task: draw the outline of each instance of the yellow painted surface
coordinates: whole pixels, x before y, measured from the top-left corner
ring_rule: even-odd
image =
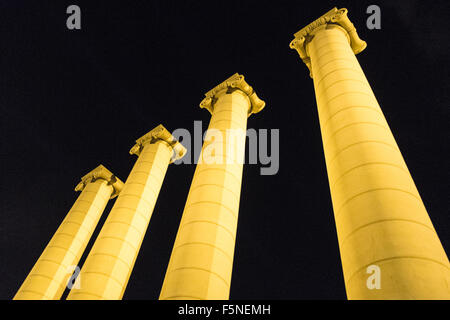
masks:
[[[259,112],[264,106],[264,102],[260,100],[244,80],[242,76],[235,75],[207,93],[201,107],[208,109],[212,114],[208,131],[190,189],[160,295],[160,300],[175,300],[194,299],[207,300],[216,299],[223,300],[229,298],[238,215],[245,145],[247,118],[251,113]],[[237,129],[231,132],[227,129]]]
[[[104,166],[100,166],[82,178],[82,182],[77,186],[76,190],[82,190],[80,195],[54,235],[18,291],[14,297],[15,300],[33,300],[48,299],[53,300],[60,299],[65,289],[74,267],[77,265],[85,249],[103,211],[109,199],[119,193],[123,183],[116,178]]]
[[[355,46],[364,49],[366,44],[359,40],[358,45],[354,45],[356,31],[341,9],[339,21],[348,21],[340,24],[331,16],[320,19],[298,32],[290,47],[297,49],[304,62],[309,64],[314,83],[324,150],[337,230],[347,295],[349,299],[450,299],[450,268],[449,261],[431,222],[399,149],[367,80],[355,56],[360,50],[355,50]],[[377,265],[381,272],[381,289],[369,289],[366,283],[369,275],[366,268],[371,265]]]
[[[92,300],[103,299],[110,300],[121,299],[125,290],[146,231],[169,163],[174,160],[183,156],[186,150],[172,136],[165,128],[160,125],[138,140],[135,146],[131,149],[130,153],[137,154],[138,158],[126,182],[96,240],[80,272],[80,288],[71,290],[68,297],[69,300]]]

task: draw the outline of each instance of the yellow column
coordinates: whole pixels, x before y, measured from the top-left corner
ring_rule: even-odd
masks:
[[[349,299],[450,299],[450,267],[448,259],[387,123],[367,80],[355,56],[366,47],[365,41],[360,40],[353,25],[347,17],[347,10],[335,8],[295,34],[295,38],[291,43],[310,70],[313,77],[325,156],[347,294]],[[378,288],[376,280],[378,274],[381,282]]]
[[[121,190],[123,183],[108,170],[101,165],[82,178],[74,191],[82,191],[80,195],[54,235],[14,297],[15,300],[30,300],[47,299],[56,300],[61,298],[69,279],[85,249],[103,211],[109,199],[115,197]]]
[[[160,300],[193,299],[228,299],[229,294],[235,243],[245,145],[247,118],[250,114],[259,112],[266,104],[257,97],[252,88],[245,81],[243,76],[236,74],[207,93],[200,106],[209,110],[212,116],[200,157],[193,179],[173,249],[160,295]]]
[[[130,154],[136,154],[138,158],[125,184],[95,242],[80,272],[80,288],[72,288],[67,299],[78,300],[91,300],[102,299],[113,300],[122,298],[129,279],[157,199],[168,165],[185,154],[186,150],[163,126],[160,125],[136,141],[136,145],[130,150]]]

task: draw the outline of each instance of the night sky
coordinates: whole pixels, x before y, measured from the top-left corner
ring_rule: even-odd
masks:
[[[260,165],[245,165],[244,170],[231,292],[231,299],[342,299],[346,297],[312,82],[296,51],[288,48],[294,33],[335,6],[349,8],[349,17],[369,47],[357,56],[391,128],[446,251],[450,252],[448,167],[449,103],[450,99],[448,1],[204,1],[15,1],[0,1],[0,169],[0,299],[11,299],[78,196],[73,190],[82,176],[101,163],[124,181],[137,158],[128,154],[135,140],[161,123],[170,130],[185,128],[193,132],[194,120],[202,120],[205,131],[211,115],[198,107],[205,93],[236,72],[242,73],[267,105],[262,112],[249,118],[248,127],[258,129],[280,129],[280,170],[276,176],[260,176]],[[123,299],[157,299],[161,286],[194,171],[195,165],[170,165],[145,238]],[[71,4],[80,5],[82,13],[82,29],[73,31],[66,29],[66,7]],[[381,30],[368,30],[366,9],[372,3],[381,7]],[[87,253],[114,202],[110,202],[87,249]]]

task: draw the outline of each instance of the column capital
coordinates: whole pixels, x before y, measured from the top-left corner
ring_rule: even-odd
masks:
[[[102,165],[100,165],[94,169],[90,172],[82,177],[80,183],[75,187],[75,191],[81,191],[85,188],[88,183],[93,182],[99,179],[102,179],[106,181],[114,188],[114,192],[111,196],[111,199],[118,195],[122,189],[124,184],[121,180],[117,178],[114,174]]]
[[[209,91],[205,94],[205,98],[200,102],[200,107],[207,109],[211,114],[213,111],[213,107],[219,96],[225,93],[229,93],[234,91],[239,90],[245,94],[249,99],[251,105],[248,114],[249,117],[251,114],[260,112],[265,106],[265,102],[258,97],[252,87],[244,80],[244,76],[236,73]]]
[[[311,23],[294,34],[294,38],[290,43],[290,48],[297,50],[298,53],[303,62],[307,65],[308,68],[311,72],[311,67],[310,58],[306,49],[307,44],[313,39],[316,32],[323,29],[338,28],[344,32],[354,53],[357,54],[364,50],[367,46],[366,42],[360,39],[354,26],[347,16],[348,10],[345,8],[338,9],[335,7]]]
[[[158,141],[162,141],[168,144],[173,150],[173,154],[170,163],[182,158],[186,154],[187,150],[164,126],[160,124],[156,127],[143,136],[136,140],[136,144],[130,149],[129,153],[139,156],[141,152],[146,144],[156,143]]]

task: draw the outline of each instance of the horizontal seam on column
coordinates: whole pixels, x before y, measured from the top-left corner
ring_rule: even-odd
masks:
[[[69,297],[71,295],[78,295],[83,294],[93,296],[99,298],[103,300],[104,298],[103,296],[92,293],[91,293],[84,291],[74,291],[72,290],[71,289]],[[77,288],[76,290],[78,290]]]
[[[60,262],[55,261],[50,259],[44,258],[43,259],[39,258],[37,262],[37,263],[42,262],[50,262],[67,269],[68,266],[64,265]]]
[[[44,294],[34,290],[28,289],[22,289],[17,292],[19,293],[24,293],[28,292],[36,294],[42,296],[42,297],[47,299],[49,300],[53,300],[50,297]]]
[[[215,272],[210,270],[198,267],[179,267],[181,268],[171,269],[169,272],[169,274],[177,271],[183,270],[187,270],[191,269],[192,270],[197,270],[206,272],[214,275],[220,279],[228,286],[230,286],[230,285],[222,276]]]
[[[97,218],[92,217],[92,213],[90,214],[87,212],[86,212],[83,217],[83,221],[82,225],[84,225],[86,221],[86,219],[90,220],[90,221],[94,227],[94,229],[99,220],[103,212],[101,212],[98,214],[93,215],[97,217]],[[80,211],[73,211],[76,212],[80,212],[82,214],[84,213]]]
[[[345,79],[341,79],[336,81],[332,83],[327,87],[326,88],[322,88],[323,92],[323,93],[327,91],[332,86],[341,82],[348,81],[353,81],[362,83],[368,87],[370,90],[370,87],[367,82],[367,81],[360,80],[358,79],[353,79],[347,78]],[[318,86],[317,84],[317,89],[320,90],[319,84]]]
[[[323,126],[324,130],[326,127],[326,126],[333,117],[338,114],[342,111],[344,111],[353,108],[365,108],[371,110],[380,114],[383,118],[384,120],[384,115],[378,109],[368,106],[349,106],[339,110],[330,116],[325,122]]]
[[[86,200],[85,200],[81,198],[80,198],[75,201],[77,202],[84,202],[89,203],[89,205],[94,207],[98,209],[99,210],[101,209],[96,205],[92,202],[94,201]]]
[[[99,198],[105,202],[108,202],[110,198],[111,193],[112,193],[112,189],[113,189],[112,185],[106,184],[105,185],[106,187],[110,187],[111,189],[111,191],[109,193],[110,195],[108,197],[104,197],[101,195],[103,192],[99,190],[96,191],[98,192],[86,191],[89,193],[95,193],[95,199],[94,201],[99,199],[97,198]],[[106,181],[104,181],[107,183],[110,183]]]
[[[122,193],[120,194],[121,198],[122,198],[126,196],[137,198],[139,200],[141,200],[146,203],[150,205],[151,206],[153,205],[143,197],[132,193]],[[116,201],[117,203],[117,200]]]
[[[83,221],[85,218],[89,218],[91,221],[96,222],[94,218],[90,217],[92,216],[87,213],[89,212],[78,210],[72,210],[72,209],[68,212],[70,213],[66,216],[66,220],[70,215],[70,214],[74,213],[78,213],[83,216]],[[64,223],[64,220],[63,221]]]
[[[210,122],[209,126],[211,127],[212,125],[212,128],[207,128],[210,129],[214,129],[214,125],[219,122],[222,122],[226,121],[237,125],[237,126],[242,127],[242,124],[235,121],[236,120],[224,119],[218,119],[220,120],[215,120]],[[228,128],[226,129],[230,129],[232,128]],[[235,127],[234,129],[236,129]]]
[[[137,215],[142,217],[146,222],[148,222],[150,217],[149,217],[142,212],[142,211],[135,209],[129,207],[123,206],[119,206],[121,207],[113,207],[114,211],[116,209],[126,209],[132,211],[133,213],[137,213]],[[150,215],[152,213],[151,209],[150,211]],[[111,211],[112,213],[112,210]]]
[[[60,287],[64,288],[65,286],[62,287],[63,283],[57,283],[54,278],[48,276],[40,273],[32,273],[26,278],[41,277],[51,280],[50,281],[50,283],[56,283],[59,289]]]
[[[333,40],[333,42],[337,42],[335,37],[334,41],[333,39],[332,41],[333,37],[329,37],[328,35],[322,35],[318,37],[319,36],[315,35],[314,38],[315,41],[321,43],[321,42],[325,42],[325,44],[331,43]],[[347,38],[344,38],[344,41],[346,42],[338,42],[341,43],[347,43],[348,45],[348,41]],[[318,41],[322,39],[327,39],[323,41]],[[316,46],[317,46],[316,42],[315,45]]]
[[[157,196],[158,194],[155,190],[150,187],[149,185],[138,182],[129,182],[128,181],[127,186],[134,185],[139,185],[144,187],[144,189],[148,189],[151,190],[154,195]]]
[[[228,258],[231,263],[233,263],[233,259],[227,252],[220,248],[209,243],[203,242],[188,242],[179,245],[173,248],[174,251],[179,248],[189,245],[204,245],[209,246],[221,252]]]
[[[136,164],[146,163],[150,163],[151,164],[150,169],[150,171],[154,167],[160,171],[161,171],[162,174],[163,170],[160,166],[155,163],[158,161],[153,161],[156,159],[148,160],[139,160],[139,158],[137,162],[136,160]],[[132,170],[130,174],[134,172]]]
[[[362,122],[354,122],[346,125],[336,130],[331,136],[326,138],[326,141],[328,141],[333,138],[336,134],[345,129],[352,126],[362,124],[368,124],[377,126],[385,129],[389,131],[389,127],[388,129],[386,126],[373,122],[366,122],[360,121]]]
[[[186,223],[182,223],[180,226],[180,228],[181,230],[184,226],[196,223],[208,223],[213,224],[220,227],[226,231],[231,237],[233,240],[234,241],[235,241],[235,237],[232,231],[225,227],[215,222],[210,221],[206,220],[193,220],[195,221],[190,221]]]
[[[205,171],[216,170],[220,171],[225,172],[234,178],[239,185],[241,183],[240,179],[237,178],[234,174],[229,171],[226,170],[222,168],[207,168],[205,169],[199,170],[197,173],[197,175],[201,175],[199,174]]]
[[[344,46],[348,46],[349,45],[348,42],[335,41],[331,41],[331,42],[326,43],[323,45],[319,47],[314,46],[314,50],[313,50],[315,54],[318,54],[319,52],[319,50],[332,44],[340,44]]]
[[[42,277],[50,280],[50,282],[53,282],[54,280],[55,279],[51,277],[40,273],[32,273],[26,278],[38,277]]]
[[[347,61],[353,63],[355,63],[355,61],[350,59],[342,58],[337,58],[332,60],[331,60],[320,66],[319,65],[319,69],[316,71],[314,72],[316,73],[320,72],[325,66],[332,62],[339,61],[337,60]],[[312,63],[315,64],[314,60],[311,60]]]
[[[245,100],[245,96],[244,98],[243,96],[240,102],[239,99],[233,99],[232,97],[232,101],[220,101],[220,103],[216,103],[216,107],[218,105],[230,105],[234,107],[235,106],[239,106],[245,108],[249,107],[248,106],[247,101],[249,100]],[[243,98],[245,101],[244,103],[242,100]],[[231,109],[234,111],[235,111],[235,109]]]
[[[315,56],[314,59],[318,62],[316,63],[320,63],[322,57],[328,55],[330,53],[335,53],[342,52],[342,50],[340,49],[336,50],[331,50],[327,51],[319,56]],[[316,55],[318,54],[316,53],[315,53]]]
[[[206,160],[205,161],[203,155],[203,151],[201,154],[201,158],[199,158],[199,160],[198,164],[205,165],[212,165],[219,164],[217,165],[223,164],[239,165],[243,165],[245,160],[243,157],[242,160],[237,159],[233,159],[236,157],[229,156],[221,153],[222,154],[216,154],[209,156],[207,154],[207,158],[205,159],[210,159],[208,161],[211,159],[209,158],[223,160],[228,160],[232,162],[230,163],[226,161],[225,163],[221,162],[221,163],[212,162],[214,163],[206,163]],[[242,163],[238,162],[241,161],[242,161]],[[234,153],[237,154],[237,152]],[[203,160],[200,159],[202,159],[203,157]]]
[[[162,171],[162,169],[156,166],[152,166],[150,170],[144,171],[145,170],[140,170],[132,171],[128,177],[126,182],[135,174],[137,173],[146,175],[147,180],[150,176],[153,178],[157,180],[161,179],[159,178],[150,172],[153,168],[156,168],[159,172],[157,173],[163,177],[165,176],[165,172]]]
[[[324,102],[324,103],[328,105],[330,102],[339,97],[349,94],[360,94],[368,96],[372,98],[374,98],[373,95],[373,93],[371,94],[365,92],[359,91],[347,91],[342,93],[341,93]]]
[[[63,246],[53,245],[49,245],[51,246],[47,246],[46,250],[48,248],[57,248],[63,250],[64,250],[69,253],[71,253],[75,258],[77,255],[67,248],[61,247]]]
[[[205,300],[205,299],[193,296],[187,295],[174,295],[176,296],[161,297],[160,300],[167,300],[180,297],[185,297],[194,299],[199,300]]]
[[[164,174],[165,170],[164,170],[158,165],[157,165],[155,161],[140,160],[139,163],[139,164],[142,163],[150,163],[152,164],[151,168],[152,170],[153,166],[157,168],[159,171],[160,169],[161,174]],[[130,176],[132,172],[133,174],[133,170],[130,174]]]
[[[212,116],[216,114],[216,113],[227,112],[237,112],[236,110],[232,109],[219,109],[221,110],[213,109],[218,111],[213,112],[215,111],[213,111]],[[229,103],[230,105],[232,104],[230,103]]]
[[[228,191],[229,192],[235,196],[238,201],[239,201],[240,197],[240,194],[239,196],[232,190],[220,184],[206,183],[202,183],[204,184],[197,184],[197,185],[192,187],[190,191],[191,192],[192,192],[197,189],[201,187],[208,186],[213,186],[221,188]]]
[[[62,227],[65,224],[74,224],[78,226],[79,228],[80,229],[88,233],[88,234],[91,233],[89,229],[88,231],[87,228],[83,226],[83,224],[73,221],[69,220],[65,220],[67,221],[63,221],[61,225]]]
[[[110,223],[111,223],[123,224],[137,231],[141,237],[142,235],[142,231],[141,231],[131,224],[121,221],[117,221],[111,220],[113,221],[107,221],[105,224],[105,226]]]
[[[85,217],[89,215],[87,213],[86,211],[78,210],[72,210],[72,209],[68,212],[71,213],[77,212],[79,213]],[[72,207],[74,208],[77,206]],[[69,217],[69,214],[68,215]]]
[[[235,110],[229,109],[225,109],[223,110],[219,110],[214,113],[214,116],[216,116],[216,115],[224,112],[228,112],[233,114],[234,112],[234,114],[239,113]],[[242,120],[247,120],[247,118],[245,117],[243,117]]]
[[[82,275],[91,274],[96,274],[103,275],[103,276],[113,280],[121,287],[123,287],[124,283],[123,285],[119,280],[112,276],[107,274],[107,273],[95,271],[86,271],[82,273],[84,274]]]
[[[445,268],[450,269],[450,267],[446,265],[439,261],[429,258],[425,257],[411,256],[398,256],[394,257],[391,257],[377,260],[370,263],[360,268],[351,275],[346,283],[346,285],[352,280],[355,275],[369,266],[375,264],[382,262],[391,260],[406,259],[416,259],[430,261],[445,267]]]
[[[83,241],[82,241],[75,236],[68,233],[62,232],[56,232],[54,236],[61,235],[67,236],[71,238],[73,239],[71,240],[76,240],[81,244],[83,245]]]
[[[119,196],[119,197],[121,196],[122,198],[126,196],[136,197],[150,204],[150,202],[145,199],[141,194],[137,194],[133,192],[126,192],[122,191]],[[142,185],[144,184],[136,183],[127,183],[127,186],[131,184],[135,184]],[[156,192],[152,189],[149,190],[152,190],[155,195],[156,196],[157,196]],[[145,185],[144,186],[145,188]]]
[[[101,236],[102,237],[98,238],[98,240],[105,239],[112,239],[120,241],[125,243],[129,245],[133,250],[137,251],[137,248],[127,240],[125,239],[119,238],[121,237],[111,236]]]
[[[148,151],[144,152],[141,152],[139,156],[144,155],[150,155],[148,154],[152,155],[156,155],[157,153],[157,151]]]
[[[367,190],[357,194],[349,198],[341,205],[339,209],[336,210],[336,218],[338,217],[340,212],[344,206],[354,199],[364,194],[376,191],[387,190],[392,190],[396,191],[403,192],[412,196],[420,201],[421,201],[420,197],[406,190],[395,188],[383,187],[385,188],[376,188]]]
[[[94,191],[88,190],[91,188],[85,187],[85,189],[83,189],[83,190],[80,194],[81,196],[81,194],[85,195],[89,193],[92,193],[96,195],[99,193],[99,188],[95,188],[97,189]]]
[[[340,245],[343,247],[346,241],[353,235],[358,231],[371,225],[373,225],[379,223],[389,222],[396,221],[408,222],[420,225],[424,227],[433,232],[435,232],[435,230],[429,226],[426,225],[420,222],[408,219],[392,218],[394,219],[383,219],[371,222],[363,225],[355,229],[346,236],[342,241]]]
[[[395,164],[390,163],[386,162],[369,162],[351,168],[347,170],[340,176],[335,180],[333,184],[333,189],[336,185],[338,181],[339,182],[340,179],[350,172],[358,168],[371,165],[385,165],[395,167],[401,170],[409,175],[409,171]]]
[[[334,29],[326,29],[325,32],[322,32],[318,33],[314,36],[314,40],[317,41],[321,39],[327,39],[327,41],[331,41],[334,39],[336,39],[336,36],[330,35],[330,33],[332,34],[336,32],[340,34],[342,34],[342,32],[338,30]],[[344,36],[345,37],[340,39],[345,39],[343,40],[348,41],[348,38]]]
[[[97,197],[105,201],[108,201],[109,199],[110,198],[106,198],[101,196],[99,191],[98,190],[96,191],[91,191],[84,189],[82,193],[81,195],[80,193],[80,199],[82,199],[87,195],[85,194],[91,193],[95,194],[95,198],[94,196],[95,200]]]
[[[381,144],[386,145],[397,151],[398,151],[398,148],[392,145],[382,141],[374,140],[367,140],[363,141],[360,141],[349,145],[338,151],[334,156],[329,162],[331,164],[337,157],[337,156],[345,150],[356,145],[362,144],[365,143],[377,143]]]
[[[100,252],[93,252],[92,254],[88,254],[93,257],[94,256],[100,256],[98,255],[108,256],[113,258],[116,259],[124,264],[130,271],[131,267],[126,261],[119,257],[112,254]]]
[[[156,147],[152,150],[156,150],[154,152],[150,152],[157,154],[161,152],[161,150],[170,150],[171,148],[171,147],[167,142],[160,139],[158,139],[151,143],[145,144],[144,147],[151,146]],[[148,150],[151,150],[151,148],[148,148]]]
[[[215,141],[217,140],[211,141],[206,141],[206,136],[205,139],[206,144],[221,143],[223,144],[226,140],[226,138],[230,131],[235,130],[242,130],[242,134],[245,130],[244,129],[236,128],[222,128],[212,127],[207,129],[212,131],[219,132],[225,138],[220,141]],[[241,135],[243,136],[241,137],[246,137],[246,134]],[[230,120],[225,120],[228,121]],[[214,138],[214,135],[213,136]]]
[[[355,68],[343,67],[344,68],[340,68],[334,69],[329,72],[323,76],[322,77],[317,83],[317,87],[319,87],[322,81],[329,75],[335,72],[345,70],[349,70],[353,71],[359,75],[360,75],[360,70],[359,70]]]
[[[186,205],[185,210],[191,206],[197,204],[206,203],[215,204],[220,206],[226,209],[231,213],[233,217],[237,219],[237,215],[234,214],[234,211],[223,204],[221,202],[211,201],[203,200],[205,201],[200,201],[192,202]]]
[[[138,214],[140,216],[141,216],[147,223],[149,219],[150,218],[146,216],[142,211],[128,207],[124,206],[119,206],[121,207],[116,207],[112,209],[126,209]]]
[[[133,174],[139,173],[140,174],[144,174],[148,177],[147,178],[150,176],[156,179],[157,179],[159,178],[155,177],[156,176],[147,171],[137,171],[137,170],[132,172],[131,171],[130,176]]]
[[[230,160],[235,160],[232,158],[234,158],[232,154],[231,156],[225,153],[223,153],[223,148],[221,149],[222,153],[215,153],[213,157],[219,157]],[[217,143],[217,144],[222,146],[226,146],[225,144],[221,144]],[[238,164],[240,165],[244,163],[230,163],[233,164]],[[243,158],[242,162],[244,160]],[[209,146],[211,145],[210,143]],[[235,149],[237,148],[232,148]]]

